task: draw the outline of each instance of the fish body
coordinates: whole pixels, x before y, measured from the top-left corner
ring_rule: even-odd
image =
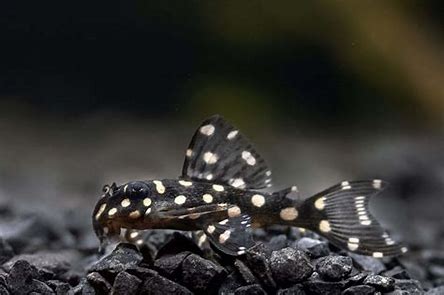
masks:
[[[104,194],[95,207],[93,214],[93,226],[98,237],[103,242],[120,234],[121,229],[139,230],[156,229],[171,229],[191,231],[202,230],[214,246],[229,255],[241,255],[255,244],[252,238],[251,227],[262,227],[275,224],[301,227],[314,231],[323,236],[339,247],[357,253],[379,257],[397,255],[407,250],[391,239],[370,212],[368,206],[370,197],[377,194],[386,186],[385,182],[377,179],[365,181],[342,182],[307,199],[301,199],[295,186],[273,193],[264,192],[263,189],[271,186],[271,172],[265,162],[248,141],[239,131],[219,116],[213,116],[201,124],[194,136],[186,153],[182,174],[179,179],[167,179],[143,181],[133,181],[119,186],[115,184],[104,187]]]

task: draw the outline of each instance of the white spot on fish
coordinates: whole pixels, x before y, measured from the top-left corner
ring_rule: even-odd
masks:
[[[321,220],[321,221],[319,225],[319,229],[323,232],[330,232],[331,230],[330,223],[326,220]]]
[[[188,187],[192,185],[192,182],[183,180],[181,180],[180,179],[179,184],[183,186]]]
[[[298,216],[298,211],[293,207],[287,207],[289,208],[285,208],[280,211],[280,215],[281,219],[288,221],[290,221],[296,219]]]
[[[152,200],[151,199],[147,197],[147,199],[146,197],[143,201],[143,205],[146,207],[148,207],[152,204]]]
[[[129,199],[127,197],[125,200],[124,198],[121,202],[121,206],[125,208],[126,207],[130,206],[131,203]]]
[[[140,211],[136,210],[134,211],[132,211],[129,215],[130,218],[133,219],[139,218],[141,215]]]
[[[211,225],[210,224],[207,228],[207,232],[211,234],[215,231],[215,226]]]
[[[352,237],[347,240],[351,243],[359,243],[360,239],[359,241],[359,238],[354,238]]]
[[[242,153],[242,157],[246,162],[247,164],[252,166],[256,164],[256,160],[254,156],[248,151],[243,151]]]
[[[204,202],[207,203],[212,203],[213,199],[213,196],[209,194],[204,194],[203,197],[202,196]]]
[[[234,139],[238,133],[240,131],[236,130],[232,130],[234,131],[230,131],[227,136],[227,139],[230,140]]]
[[[108,215],[111,217],[113,216],[117,213],[117,209],[116,208],[112,208],[108,211]]]
[[[145,216],[149,215],[151,212],[151,208],[148,208],[145,212]]]
[[[211,173],[207,175],[206,178],[208,180],[212,180],[214,176],[213,177],[213,173],[212,175]]]
[[[325,207],[325,202],[324,204],[325,197],[321,197],[317,199],[314,204],[317,209],[319,210],[323,210]]]
[[[227,224],[229,220],[227,219],[225,219],[221,221],[218,223],[221,225],[226,225]]]
[[[238,206],[234,206],[228,209],[228,216],[232,218],[235,217],[239,216],[241,214],[241,210]]]
[[[267,170],[265,174],[267,175],[265,176],[271,176],[272,174],[273,173],[269,170],[268,171]]]
[[[265,204],[265,200],[264,196],[259,194],[256,194],[252,196],[251,199],[252,204],[257,207],[261,207]]]
[[[181,195],[177,196],[174,200],[175,203],[179,205],[181,205],[185,203],[186,201],[186,197],[184,195]]]
[[[165,192],[165,188],[162,182],[157,180],[154,180],[153,183],[154,183],[156,187],[156,191],[160,194],[163,194]]]
[[[229,238],[231,234],[231,231],[229,230],[227,230],[219,236],[219,242],[222,244],[224,244]]]
[[[347,247],[348,245],[348,249],[351,251],[354,251],[358,249],[359,245],[360,244],[348,242]]]
[[[214,132],[215,131],[215,127],[211,124],[207,124],[209,125],[205,125],[200,128],[200,132],[203,134],[207,136],[211,136]]]
[[[373,180],[373,184],[372,182],[374,188],[377,189],[381,189],[382,181],[378,179]]]
[[[224,187],[221,185],[214,184],[212,187],[215,191],[221,192],[224,191]]]
[[[217,162],[218,160],[218,156],[215,154],[211,152],[205,152],[203,156],[203,160],[208,164],[213,164]]]
[[[382,258],[383,257],[383,253],[381,252],[373,252],[372,256],[375,258]]]
[[[186,155],[187,157],[191,157],[193,153],[194,152],[190,149],[187,149],[186,151]]]
[[[232,186],[236,188],[241,188],[245,187],[245,183],[243,179],[241,178],[238,178],[234,179],[230,179],[230,181],[229,181],[231,185]]]
[[[96,214],[95,219],[98,220],[104,211],[106,207],[106,203],[103,203],[99,208]]]
[[[386,238],[385,241],[387,245],[391,245],[395,244],[395,241],[390,238]]]
[[[124,193],[128,192],[127,191],[128,185],[127,183],[124,187]]]
[[[199,237],[198,242],[198,246],[201,247],[202,247],[205,242],[206,242],[207,238],[208,237],[204,234],[203,234]]]

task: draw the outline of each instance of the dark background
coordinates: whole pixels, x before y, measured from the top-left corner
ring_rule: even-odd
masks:
[[[444,186],[443,126],[444,112],[444,9],[441,1],[326,1],[316,2],[272,1],[196,1],[4,1],[0,6],[0,200],[26,210],[56,217],[67,210],[82,217],[89,226],[89,215],[104,183],[140,179],[176,177],[180,172],[184,151],[195,128],[206,117],[218,112],[241,128],[252,140],[273,168],[276,189],[297,184],[304,195],[309,195],[345,179],[384,178],[393,184],[375,204],[377,215],[404,240],[412,245],[425,244],[439,248],[444,238],[442,215]]]

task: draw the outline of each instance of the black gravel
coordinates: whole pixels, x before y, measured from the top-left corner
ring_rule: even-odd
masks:
[[[348,277],[352,270],[352,260],[350,257],[342,256],[328,256],[321,258],[317,261],[316,266],[316,270],[319,275],[323,279],[327,281],[338,281]]]
[[[439,251],[417,251],[400,258],[386,258],[382,260],[347,253],[332,246],[325,240],[312,233],[302,233],[297,230],[284,227],[257,230],[255,234],[258,244],[244,255],[236,258],[225,255],[205,245],[201,249],[189,234],[169,231],[149,231],[144,237],[146,245],[139,249],[134,245],[123,243],[111,247],[102,257],[97,252],[98,244],[90,228],[79,223],[78,228],[72,219],[68,225],[44,220],[36,216],[14,214],[12,210],[8,215],[0,217],[0,228],[14,225],[0,239],[0,295],[7,294],[184,294],[342,294],[444,294],[444,253]],[[34,226],[39,228],[35,231],[29,230]]]

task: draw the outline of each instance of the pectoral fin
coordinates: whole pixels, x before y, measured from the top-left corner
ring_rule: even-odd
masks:
[[[219,222],[206,224],[203,229],[212,244],[221,251],[229,255],[236,256],[244,254],[246,250],[255,245],[251,232],[251,217],[247,215],[240,215],[240,216],[228,218]]]

